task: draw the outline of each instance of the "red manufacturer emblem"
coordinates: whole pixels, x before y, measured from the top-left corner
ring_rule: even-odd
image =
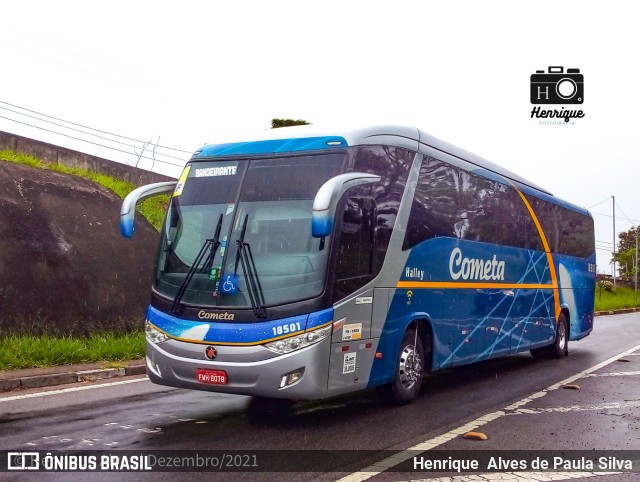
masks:
[[[205,355],[207,359],[212,360],[213,360],[216,358],[217,354],[217,350],[212,346],[208,346],[205,351]]]

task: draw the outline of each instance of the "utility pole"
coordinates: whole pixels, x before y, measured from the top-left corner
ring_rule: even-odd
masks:
[[[636,226],[635,229],[635,284],[635,294],[636,302],[637,304],[638,288],[638,237],[638,233],[640,229],[640,226]]]
[[[615,291],[616,285],[616,240],[615,217],[615,196],[612,196],[613,212],[613,288]]]

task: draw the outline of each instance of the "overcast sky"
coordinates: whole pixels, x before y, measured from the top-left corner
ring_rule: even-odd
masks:
[[[640,223],[640,169],[639,126],[640,30],[635,2],[538,1],[534,2],[492,1],[206,1],[23,1],[3,4],[3,26],[0,32],[0,129],[123,162],[135,163],[142,144],[109,133],[187,151],[183,152],[157,148],[154,170],[177,176],[185,159],[204,142],[218,141],[269,128],[272,117],[301,118],[318,125],[398,123],[416,127],[502,165],[571,202],[591,209],[595,220],[599,271],[609,273],[613,236],[611,196],[615,196],[618,233]],[[579,69],[584,76],[584,103],[564,107],[582,109],[586,115],[569,125],[541,124],[542,119],[531,119],[530,75],[551,66]],[[54,131],[111,147],[107,149],[44,130]],[[104,131],[89,131],[61,120]],[[150,160],[141,160],[140,167],[150,168]]]

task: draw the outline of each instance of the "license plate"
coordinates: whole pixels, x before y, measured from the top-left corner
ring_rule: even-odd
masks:
[[[223,385],[227,384],[228,380],[227,376],[226,371],[222,370],[202,369],[196,369],[196,377],[198,382],[203,383],[219,385]]]

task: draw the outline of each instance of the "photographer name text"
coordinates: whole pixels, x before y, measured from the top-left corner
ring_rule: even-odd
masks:
[[[517,471],[527,470],[598,471],[633,471],[633,460],[609,456],[592,459],[584,457],[568,458],[558,456],[550,457],[535,457],[529,460],[525,459],[512,459],[499,456],[490,458],[485,464],[476,459],[468,458],[459,458],[450,457],[442,459],[432,459],[417,455],[413,460],[413,469],[425,471],[458,472],[457,473],[472,471],[502,471],[506,470]]]

